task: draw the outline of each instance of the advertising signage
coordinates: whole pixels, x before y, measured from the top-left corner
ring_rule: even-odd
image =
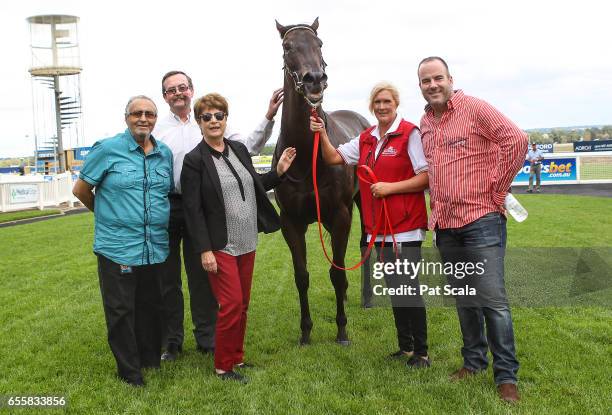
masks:
[[[573,181],[577,180],[577,176],[576,157],[568,157],[566,158],[550,158],[542,160],[541,177],[541,181],[551,183],[556,182]],[[530,163],[525,160],[523,167],[519,172],[513,181],[516,183],[529,181]]]
[[[612,140],[604,140],[600,141],[590,141],[574,142],[573,144],[574,148],[574,152],[591,152],[608,151],[612,151]]]
[[[74,149],[75,160],[85,160],[86,157],[91,150],[92,147],[78,147]]]
[[[37,202],[39,193],[38,185],[34,184],[15,184],[10,186],[10,195],[9,202],[10,204],[29,203]]]
[[[553,145],[552,143],[548,143],[546,144],[537,144],[536,147],[538,149],[543,153],[552,153],[553,151]],[[531,144],[529,147],[529,150],[531,150]]]

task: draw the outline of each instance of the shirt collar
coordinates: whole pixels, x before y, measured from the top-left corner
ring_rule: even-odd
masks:
[[[136,142],[128,127],[125,131],[125,135],[128,140],[128,147],[129,151],[135,151],[142,147]],[[153,135],[152,136],[151,134],[150,139],[154,147],[153,150],[150,154],[159,152],[159,147]]]
[[[460,105],[460,104],[463,100],[465,96],[463,90],[459,89],[458,90],[454,90],[452,97],[448,100],[447,104],[447,108],[448,110],[452,110],[458,106]],[[434,112],[433,111],[433,109],[430,104],[427,104],[424,109],[426,113]]]
[[[218,159],[220,159],[224,155],[226,159],[227,158],[229,154],[229,146],[226,140],[224,138],[225,144],[225,146],[223,151],[219,151],[213,148],[205,141],[204,141],[208,148],[212,156],[213,156]]]
[[[184,123],[180,118],[180,117],[171,111],[170,112],[170,117],[180,124],[189,124],[192,120],[192,115],[191,110],[189,113],[186,121]]]
[[[393,122],[388,130],[386,134],[390,134],[395,133],[398,129],[402,119],[401,113],[397,112],[395,120]],[[371,135],[377,139],[377,141],[381,139],[380,134],[379,125],[377,125],[372,132]]]

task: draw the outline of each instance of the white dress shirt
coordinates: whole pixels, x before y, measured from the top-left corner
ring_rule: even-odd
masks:
[[[543,153],[540,149],[536,149],[534,152],[532,149],[529,149],[527,155],[527,160],[536,164],[541,164],[541,160],[538,159],[543,158]]]
[[[180,182],[180,178],[185,155],[195,148],[202,139],[202,134],[199,126],[191,114],[186,122],[181,121],[180,117],[171,112],[168,115],[158,120],[152,133],[153,137],[163,142],[171,149],[173,156],[174,193],[181,194]],[[238,133],[231,131],[229,127],[226,130],[224,137],[233,140],[242,142],[250,153],[254,155],[260,152],[271,135],[274,124],[274,120],[269,120],[265,117],[251,134],[245,137]]]
[[[423,150],[420,132],[418,128],[414,128],[410,133],[407,146],[407,150],[415,175],[424,172],[428,171],[428,165]],[[356,165],[359,159],[359,135],[346,143],[340,145],[337,150],[346,164],[352,165]],[[377,158],[387,135],[396,132],[403,117],[398,114],[385,136],[381,137],[378,125],[371,133],[377,140],[377,145],[375,153],[375,158]],[[395,240],[398,242],[425,241],[425,231],[421,229],[414,230],[395,234]],[[375,242],[381,242],[383,239],[383,235],[378,235]],[[392,241],[391,235],[387,235],[386,242]],[[369,233],[367,239],[368,243],[372,237]],[[369,191],[368,188],[363,190]]]

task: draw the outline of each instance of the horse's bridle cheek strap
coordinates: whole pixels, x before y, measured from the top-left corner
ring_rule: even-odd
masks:
[[[302,95],[304,94],[303,87],[303,82],[299,80],[298,74],[294,71],[290,71],[285,64],[283,68],[285,72],[289,74],[294,83],[294,87],[296,92]]]

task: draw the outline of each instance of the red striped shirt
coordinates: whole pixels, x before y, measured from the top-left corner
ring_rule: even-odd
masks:
[[[497,211],[503,212],[503,206],[506,194],[516,174],[522,166],[528,141],[527,135],[494,107],[482,100],[464,94],[462,90],[457,90],[448,102],[448,108],[439,120],[435,118],[433,109],[427,104],[420,124],[423,148],[429,167],[429,176],[431,215],[429,221],[429,229],[460,228],[489,213]]]

